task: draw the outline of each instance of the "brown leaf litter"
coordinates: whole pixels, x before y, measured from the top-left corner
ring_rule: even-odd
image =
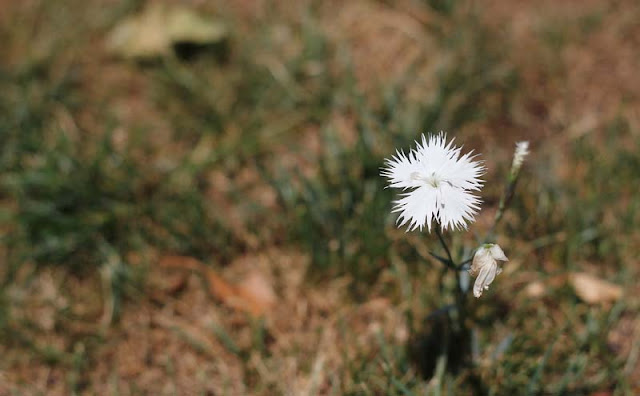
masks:
[[[389,299],[375,296],[362,303],[351,302],[346,296],[349,279],[341,278],[314,285],[304,281],[309,258],[297,251],[273,248],[263,252],[239,257],[223,269],[211,267],[191,257],[166,255],[149,268],[147,289],[135,303],[127,304],[118,322],[102,330],[94,323],[93,332],[70,332],[75,325],[93,319],[97,325],[101,313],[92,309],[86,320],[76,320],[73,326],[67,318],[52,328],[46,320],[33,336],[43,346],[49,343],[65,353],[76,348],[87,351],[91,369],[82,373],[82,380],[93,393],[106,394],[117,392],[126,396],[136,389],[143,389],[150,394],[163,394],[176,388],[182,395],[203,392],[234,394],[248,394],[251,381],[259,381],[267,392],[300,394],[312,389],[322,389],[344,378],[343,374],[349,361],[366,358],[376,353],[379,333],[400,342],[408,337],[403,315]],[[30,354],[25,354],[19,349],[0,349],[4,357],[2,369],[8,371],[4,378],[6,388],[15,391],[69,394],[68,367],[65,363],[51,366]],[[75,305],[100,296],[99,279],[82,281],[85,286],[94,281],[94,287],[81,288],[83,295],[74,295],[76,289],[60,288],[60,273],[51,275],[37,274],[51,279],[42,281],[56,286],[57,300],[71,302],[70,311],[76,310]],[[90,341],[102,333],[100,342]],[[346,334],[341,329],[345,326],[351,330]],[[30,291],[36,297],[38,288]]]
[[[246,274],[244,278],[237,284],[230,283],[218,274],[214,269],[191,257],[179,256],[167,256],[160,260],[160,266],[166,268],[174,268],[195,271],[200,274],[203,278],[211,295],[220,300],[225,304],[232,308],[249,313],[255,316],[260,316],[264,314],[272,308],[276,301],[276,297],[271,284],[259,270],[253,270]]]

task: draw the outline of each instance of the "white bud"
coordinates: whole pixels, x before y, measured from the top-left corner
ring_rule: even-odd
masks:
[[[516,142],[516,148],[512,164],[512,173],[517,173],[519,170],[525,158],[529,153],[529,142],[527,141]]]
[[[477,298],[481,296],[484,290],[488,290],[489,286],[494,280],[496,276],[500,274],[502,270],[498,265],[497,261],[508,261],[508,259],[498,244],[483,244],[476,252],[473,259],[472,264],[469,270],[470,275],[477,276],[474,286],[473,291],[474,296]]]

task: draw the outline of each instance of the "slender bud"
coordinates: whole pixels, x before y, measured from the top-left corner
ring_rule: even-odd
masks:
[[[529,154],[529,142],[527,141],[516,142],[516,148],[512,164],[511,173],[516,178],[518,174],[526,156]]]

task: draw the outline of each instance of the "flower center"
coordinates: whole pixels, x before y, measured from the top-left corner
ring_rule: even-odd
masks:
[[[430,175],[426,175],[420,172],[413,172],[411,175],[411,179],[417,181],[421,181],[435,188],[438,188],[440,184],[443,180],[433,172]]]

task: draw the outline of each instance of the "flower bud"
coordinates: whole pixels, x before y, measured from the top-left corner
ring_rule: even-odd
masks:
[[[483,244],[476,252],[473,259],[472,264],[469,270],[470,275],[477,276],[473,289],[473,293],[476,298],[479,298],[482,294],[484,290],[488,290],[490,284],[494,281],[495,277],[501,273],[502,269],[498,265],[497,261],[508,261],[508,259],[498,244]]]
[[[521,141],[516,143],[516,148],[513,159],[511,173],[516,174],[518,173],[526,157],[529,153],[529,141]]]

